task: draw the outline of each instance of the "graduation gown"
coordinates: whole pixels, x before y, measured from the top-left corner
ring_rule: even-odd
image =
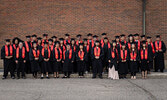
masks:
[[[92,48],[91,55],[92,61],[93,65],[92,63],[93,67],[93,71],[94,77],[98,72],[101,77],[103,69],[102,63],[104,55],[104,52],[102,48],[99,47],[97,48],[100,49],[100,54],[98,54],[98,50],[97,49],[95,54],[95,50],[97,47],[93,47],[95,48]],[[96,59],[95,56],[99,56],[99,59]],[[98,55],[95,55],[96,54]]]
[[[32,43],[30,42],[25,41],[23,45],[25,47],[26,51],[26,56],[27,54],[26,61],[26,66],[25,64],[26,68],[25,69],[26,73],[31,73],[31,65],[29,57],[29,53],[32,46]]]
[[[62,52],[61,48],[54,48],[53,53],[53,71],[55,72],[59,72],[62,66],[61,67],[62,57],[63,52]],[[60,62],[56,61],[58,60],[61,59],[61,61]]]
[[[116,48],[115,49],[111,48],[109,48],[108,53],[108,60],[106,61],[110,60],[111,62],[109,64],[109,68],[112,68],[114,64],[114,66],[116,71],[118,71],[118,65],[117,60],[118,52]]]
[[[138,70],[138,61],[140,61],[139,51],[138,53],[138,51],[134,52],[136,51],[132,51],[131,53],[130,51],[129,63],[130,71],[133,72],[137,72]],[[131,60],[132,58],[132,62]]]
[[[73,70],[73,64],[75,56],[73,51],[72,50],[71,48],[70,50],[68,50],[64,51],[63,56],[64,54],[63,58],[64,56],[63,60],[64,62],[63,67],[63,71],[66,72],[72,72]],[[70,57],[69,58],[69,56],[70,56]],[[72,61],[73,61],[73,62],[72,63]]]
[[[40,59],[36,60],[35,61],[35,57],[33,51],[35,49],[30,49],[29,55],[29,59],[31,64],[31,71],[34,72],[38,72],[40,70],[39,63],[41,60],[40,52],[37,48],[37,50],[35,50],[35,55],[38,55],[36,57]]]
[[[165,67],[164,60],[164,54],[166,51],[166,46],[163,41],[158,41],[160,42],[156,41],[155,40],[154,45],[155,51],[158,50],[158,51],[159,52],[155,52],[155,66],[155,71],[158,71],[160,68],[161,72]],[[159,50],[161,47],[162,51],[160,51]],[[157,45],[156,46],[156,44],[157,44]],[[158,49],[158,48],[159,48],[159,49]]]
[[[42,62],[42,64],[41,68],[42,66],[41,71],[42,73],[51,72],[52,71],[51,68],[51,60],[52,56],[52,52],[48,47],[47,49],[43,48],[40,54]],[[48,59],[49,57],[49,61],[44,61],[44,59]]]
[[[128,73],[128,60],[129,60],[129,50],[126,49],[126,50],[120,50],[120,52],[119,52],[119,67],[118,67],[118,72],[119,72],[119,74],[127,74]],[[122,62],[122,60],[126,60],[126,62]],[[122,53],[121,53],[122,52]],[[122,55],[121,55],[122,54]]]
[[[77,72],[77,67],[76,56],[74,56],[73,68],[73,72]],[[72,52],[73,50],[74,55],[76,55],[76,51],[77,52],[79,47],[77,45],[73,45],[72,47],[71,45]]]
[[[14,77],[14,49],[12,45],[6,46],[6,45],[2,47],[1,52],[1,59],[3,59],[4,67],[4,75],[2,76],[7,77],[9,70],[12,77],[13,75]],[[12,58],[8,59],[4,57],[7,56],[12,56]]]
[[[78,72],[84,72],[85,70],[85,65],[86,55],[87,55],[85,51],[80,51],[80,50],[76,53],[76,57],[77,65]],[[84,61],[81,60],[82,58],[83,60]]]
[[[153,69],[153,62],[155,54],[155,49],[153,43],[152,42],[148,44],[147,42],[147,46],[149,53],[150,60],[148,66],[149,66],[149,70],[152,69]]]

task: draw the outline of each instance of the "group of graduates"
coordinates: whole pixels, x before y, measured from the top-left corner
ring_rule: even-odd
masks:
[[[140,40],[139,34],[132,34],[128,35],[128,41],[126,41],[126,36],[123,34],[119,36],[115,36],[114,40],[110,42],[107,36],[107,33],[102,33],[102,38],[99,40],[97,35],[93,35],[89,33],[86,38],[82,39],[82,35],[79,34],[75,37],[78,39],[70,38],[70,34],[65,34],[65,38],[59,38],[59,40],[56,36],[52,36],[49,40],[48,38],[48,34],[43,34],[43,38],[38,37],[35,34],[31,36],[30,35],[26,36],[26,41],[23,41],[17,37],[13,38],[12,44],[10,39],[6,39],[6,44],[2,47],[1,52],[1,58],[4,62],[4,74],[2,79],[6,79],[8,75],[8,72],[10,72],[11,78],[15,80],[15,72],[17,72],[17,79],[20,79],[20,75],[24,80],[26,77],[25,73],[29,74],[32,73],[33,77],[37,78],[38,74],[41,73],[41,80],[45,77],[49,79],[51,73],[54,78],[59,78],[59,73],[64,73],[63,78],[70,78],[71,73],[79,73],[79,78],[83,78],[85,73],[92,72],[93,74],[92,78],[96,78],[98,74],[101,79],[103,73],[107,71],[108,73],[108,78],[115,79],[125,79],[127,74],[131,72],[131,79],[136,79],[136,73],[141,70],[142,76],[143,79],[147,78],[147,73],[154,67],[156,73],[159,69],[162,73],[164,70],[164,54],[166,51],[166,47],[164,43],[161,39],[160,35],[156,35],[156,41],[153,43],[151,37],[142,35]]]

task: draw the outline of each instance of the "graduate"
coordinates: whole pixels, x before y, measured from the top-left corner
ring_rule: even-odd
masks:
[[[76,54],[76,53],[78,50],[78,46],[76,46],[76,43],[74,38],[71,38],[71,48],[75,56]],[[77,73],[77,66],[76,57],[74,56],[73,71],[75,73]]]
[[[32,40],[30,41],[35,42],[33,41],[37,42],[37,35],[33,34],[35,35],[32,35]]]
[[[136,44],[136,47],[139,52],[141,45],[139,38],[139,34],[137,33],[135,34],[134,35],[134,40]]]
[[[67,34],[65,34],[64,45],[66,45],[66,43],[70,43],[70,36],[67,32]]]
[[[66,50],[66,48],[64,44],[64,39],[63,38],[59,38],[60,44],[60,46],[62,53]],[[63,72],[63,63],[61,61],[61,67],[59,68],[59,72]],[[62,57],[63,59],[63,54]]]
[[[58,70],[62,67],[61,63],[62,61],[62,57],[63,53],[60,47],[60,43],[58,40],[55,44],[55,47],[53,51],[53,66],[54,78],[59,78],[59,71],[61,70]]]
[[[62,64],[63,62],[63,67],[64,77],[62,78],[70,78],[70,76],[73,70],[74,57],[75,57],[74,53],[70,46],[70,43],[66,43],[66,49],[63,53],[63,59]]]
[[[136,79],[136,74],[138,70],[138,61],[140,60],[139,56],[140,58],[139,52],[138,52],[136,47],[135,46],[135,42],[132,42],[131,45],[130,52],[129,63],[131,75],[131,79]]]
[[[29,57],[31,64],[31,66],[32,74],[34,78],[37,78],[37,74],[40,69],[39,64],[40,60],[41,61],[40,57],[41,59],[40,55],[40,51],[37,47],[37,43],[35,41],[31,44],[33,45],[32,48],[31,50],[30,48]]]
[[[128,36],[128,41],[127,46],[129,51],[131,48],[131,46],[134,41],[133,35],[131,34],[129,35]]]
[[[25,78],[25,67],[26,59],[27,55],[25,47],[23,47],[23,43],[24,42],[20,41],[18,47],[17,47],[15,52],[14,55],[16,65],[17,73],[17,79],[20,79],[20,73],[21,71],[21,75],[24,80]]]
[[[147,39],[147,44],[146,42],[148,50],[148,51],[150,55],[149,54],[150,60],[148,64],[149,68],[148,71],[149,74],[152,68],[153,70],[153,62],[155,55],[155,51],[154,44],[152,42],[151,37],[148,36]]]
[[[84,48],[84,52],[85,51],[87,55],[85,61],[85,73],[88,74],[86,73],[90,72],[90,71],[91,67],[90,69],[91,61],[90,61],[91,59],[90,56],[91,58],[90,53],[90,45],[89,47],[88,42],[86,38],[83,39],[84,43],[83,41]]]
[[[146,36],[145,35],[141,35],[141,42],[144,41],[146,41]]]
[[[53,51],[54,48],[53,41],[52,39],[48,39],[48,45],[51,51]]]
[[[12,45],[11,46],[11,42],[10,39],[6,39],[6,43],[5,46],[2,47],[1,52],[1,59],[3,59],[4,67],[4,71],[2,79],[6,79],[8,75],[9,70],[10,72],[11,78],[14,79],[15,79],[14,70],[14,65],[13,67],[14,63],[14,58],[13,60],[14,56],[14,49]]]
[[[91,33],[90,33],[88,34],[87,35],[87,42],[89,46],[90,50],[91,53],[92,46],[92,42],[93,42],[92,39],[93,38]],[[95,43],[93,43],[93,44],[94,44]]]
[[[121,49],[122,45],[121,46],[122,42],[126,45],[125,46],[127,50],[127,44],[126,37],[124,34],[120,35],[120,43],[119,44]]]
[[[31,64],[29,58],[29,52],[32,47],[31,37],[32,36],[28,35],[26,36],[26,40],[23,45],[24,45],[25,49],[26,49],[26,53],[27,57],[26,58],[25,71],[27,74],[30,73],[31,73]]]
[[[119,70],[118,71],[121,79],[125,79],[128,72],[128,64],[129,56],[129,52],[127,48],[126,47],[124,42],[121,43],[121,48],[119,54],[119,69],[118,67]]]
[[[156,37],[156,41],[154,42],[155,54],[155,71],[156,73],[159,69],[162,73],[163,72],[165,67],[164,60],[164,54],[166,51],[166,47],[164,43],[161,39],[160,35],[157,35]]]
[[[42,46],[44,46],[44,42],[48,42],[48,38],[47,40],[48,34],[43,34]]]
[[[52,38],[54,47],[55,47],[55,43],[57,42],[57,37],[55,36],[50,37]]]
[[[114,39],[112,42],[112,46],[113,47],[109,48],[108,55],[108,60],[107,60],[109,64],[108,74],[108,78],[115,79],[119,79],[118,70],[118,59],[117,61],[118,52],[116,46],[116,42]]]
[[[15,37],[12,42],[13,44],[12,45],[15,50],[17,49],[15,48],[17,48],[20,41],[21,40],[17,37]]]
[[[149,68],[148,65],[150,58],[149,60],[150,56],[149,58],[149,53],[146,43],[146,41],[142,41],[142,46],[140,52],[140,62],[141,66],[140,64],[142,74],[142,78],[145,79],[147,78],[147,72]]]
[[[120,37],[119,36],[115,36],[116,46],[119,53],[120,50]]]
[[[49,79],[49,72],[51,72],[51,64],[50,64],[52,56],[50,48],[48,46],[48,42],[45,41],[44,43],[44,47],[42,48],[41,55],[40,54],[42,62],[41,75],[41,79],[45,78],[44,77],[44,74],[46,74],[46,78]]]
[[[94,35],[92,41],[91,48],[94,48],[95,47],[95,43],[97,39],[98,41],[98,36],[96,35]],[[100,44],[99,45],[100,47]]]
[[[40,53],[43,47],[42,44],[42,39],[43,38],[39,37],[37,39],[37,47],[40,51]]]
[[[104,37],[103,39],[103,43],[101,45],[102,50],[103,48],[104,54],[104,56],[103,59],[104,57],[103,62],[103,72],[107,71],[108,67],[108,50],[110,49],[111,45],[107,37]]]
[[[78,49],[79,47],[79,43],[83,43],[82,39],[82,35],[80,34],[79,34],[75,37],[77,37],[76,45]]]
[[[85,65],[86,55],[87,57],[86,51],[85,53],[83,43],[79,43],[79,49],[76,53],[76,57],[77,65],[78,70],[79,78],[83,78],[84,77]]]
[[[103,33],[101,34],[102,36],[100,43],[102,46],[104,43],[104,38],[108,37],[107,36],[107,33]]]
[[[100,44],[98,40],[96,40],[95,43],[95,47],[92,48],[91,55],[92,61],[93,65],[92,63],[93,67],[93,77],[91,78],[96,78],[96,74],[98,73],[99,75],[99,79],[100,77],[102,80],[102,76],[103,68],[102,63],[104,55],[104,51],[103,50],[100,46]]]

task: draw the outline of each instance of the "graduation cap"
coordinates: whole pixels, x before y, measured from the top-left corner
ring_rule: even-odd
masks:
[[[121,45],[125,45],[125,43],[123,42],[121,42]]]
[[[75,41],[75,38],[71,38],[71,41]]]
[[[26,38],[30,38],[32,36],[28,35],[27,34]]]
[[[119,36],[115,36],[116,39],[120,37]]]
[[[43,36],[48,36],[48,34],[43,34]]]
[[[83,35],[79,34],[77,35],[75,36],[77,37],[81,37]]]
[[[85,38],[82,40],[87,41],[87,39]]]
[[[32,44],[37,44],[37,42],[35,41],[33,41]]]
[[[99,36],[95,35],[94,34],[93,38],[97,38]]]
[[[39,37],[38,36],[37,40],[41,40],[43,38]]]
[[[148,35],[147,39],[151,39],[150,35],[149,37]]]
[[[10,39],[5,39],[6,42],[10,42]]]
[[[97,43],[99,43],[99,40],[94,41]]]
[[[49,39],[47,40],[53,42],[53,40],[51,39]]]
[[[103,38],[108,40],[108,38],[107,37]]]
[[[67,42],[66,45],[71,45],[71,44]]]
[[[85,44],[82,43],[80,43],[78,44],[83,46]]]
[[[119,36],[124,37],[126,36],[123,34]]]
[[[59,38],[60,41],[63,41],[65,39],[63,38]]]
[[[156,35],[156,38],[160,38],[160,35]]]
[[[128,37],[133,37],[133,35],[131,34],[129,34]]]
[[[56,36],[52,36],[51,38],[58,38]]]
[[[34,34],[33,36],[32,34],[32,37],[36,37],[38,36]]]
[[[71,36],[68,34],[68,33],[64,35],[66,36]]]
[[[23,43],[25,41],[21,40],[20,39],[19,43]]]
[[[107,35],[107,33],[103,33],[100,35]]]
[[[145,35],[141,35],[141,38],[145,37]]]
[[[48,44],[49,43],[45,41],[44,44]]]
[[[146,41],[142,41],[142,44],[146,44]]]
[[[137,33],[135,34],[133,35],[135,36],[139,36],[139,34]]]
[[[92,34],[90,33],[88,34],[86,35],[88,36],[92,36]]]

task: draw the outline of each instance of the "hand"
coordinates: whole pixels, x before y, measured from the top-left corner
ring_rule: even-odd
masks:
[[[133,59],[129,59],[132,61],[133,61]]]
[[[108,60],[109,64],[111,61],[112,60]]]
[[[140,62],[141,64],[141,61]]]
[[[40,58],[35,58],[35,60],[38,60]]]
[[[84,59],[81,59],[82,62]]]
[[[149,61],[146,62],[149,63]]]
[[[137,59],[133,60],[136,61],[136,60]]]
[[[22,62],[26,63],[26,60],[25,60]]]
[[[158,52],[158,50],[155,51]]]
[[[75,61],[70,61],[73,63]]]
[[[161,49],[158,51],[162,52],[162,49]]]
[[[64,63],[64,61],[61,62]]]
[[[14,61],[17,63],[15,64],[18,64],[18,60]]]

